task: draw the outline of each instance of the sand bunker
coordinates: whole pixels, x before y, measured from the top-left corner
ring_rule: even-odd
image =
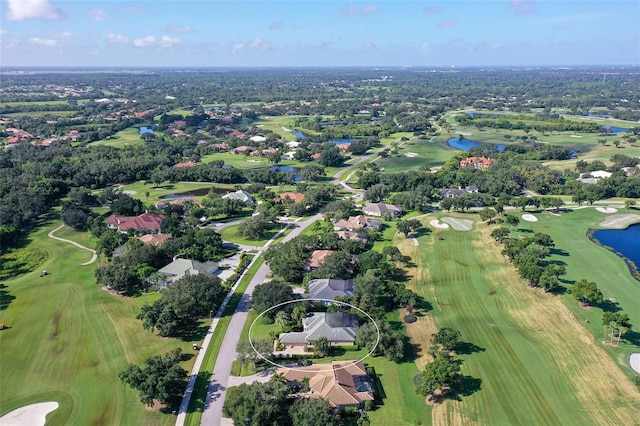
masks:
[[[137,193],[137,191],[133,190],[127,190],[123,191],[124,194],[131,195],[136,195]]]
[[[449,225],[445,223],[441,223],[441,222],[435,219],[431,220],[430,220],[429,224],[434,227],[437,228],[441,229],[445,229],[449,228]]]
[[[406,155],[405,156],[409,158],[413,158],[418,157],[418,154],[417,153],[409,152],[404,154]]]
[[[29,405],[19,408],[8,413],[0,418],[0,423],[3,426],[22,426],[26,425],[33,426],[44,426],[46,422],[46,415],[51,412],[57,409],[59,405],[57,402],[43,402]]]
[[[608,207],[596,207],[595,209],[600,212],[608,214],[615,213],[618,211],[616,208]]]
[[[570,137],[575,138],[583,138],[583,136],[577,135],[570,135]]]
[[[606,217],[599,225],[604,228],[617,229],[624,229],[628,226],[632,224],[640,222],[640,215],[636,214],[617,214]]]
[[[468,219],[462,219],[450,217],[444,217],[440,220],[450,225],[454,229],[460,231],[467,231],[471,230],[473,225],[473,221]]]
[[[538,220],[538,218],[531,214],[527,214],[529,213],[525,214],[524,214],[521,216],[523,220],[530,222],[537,222]]]
[[[630,365],[633,370],[639,374],[640,374],[640,353],[634,353],[630,355],[629,360]]]

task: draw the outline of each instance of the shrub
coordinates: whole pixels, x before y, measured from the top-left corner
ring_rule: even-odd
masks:
[[[413,314],[408,314],[404,316],[404,321],[407,323],[413,323],[417,321],[417,317]]]

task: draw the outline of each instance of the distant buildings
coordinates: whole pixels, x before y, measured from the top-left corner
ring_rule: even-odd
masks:
[[[459,166],[462,168],[471,167],[477,169],[481,169],[486,170],[497,160],[493,159],[484,157],[478,157],[472,156],[474,157],[469,157],[464,160],[460,161]]]

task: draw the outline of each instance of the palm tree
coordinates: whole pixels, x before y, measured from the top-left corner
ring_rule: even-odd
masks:
[[[286,311],[282,310],[280,312],[279,310],[275,316],[275,324],[279,326],[283,332],[285,326],[288,325],[290,319],[288,314]]]
[[[299,305],[294,308],[291,316],[293,320],[297,322],[298,325],[300,325],[302,320],[305,316],[307,312],[305,307],[303,305]]]

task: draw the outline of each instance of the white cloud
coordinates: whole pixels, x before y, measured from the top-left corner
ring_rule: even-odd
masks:
[[[156,44],[156,40],[154,36],[147,36],[143,38],[134,39],[132,44],[136,47],[140,48],[153,46]]]
[[[501,49],[505,48],[505,45],[502,43],[496,43],[492,45],[492,49]]]
[[[69,38],[74,36],[74,33],[70,31],[65,31],[61,33],[61,37],[64,38]]]
[[[259,38],[254,38],[246,43],[237,43],[233,45],[231,49],[232,53],[236,53],[240,52],[244,50],[261,51],[265,51],[272,50],[273,46],[267,41],[263,39]]]
[[[34,44],[47,47],[53,47],[57,46],[58,41],[53,39],[44,39],[37,37],[31,37],[33,38],[29,38],[29,42],[33,44]]]
[[[108,12],[102,9],[93,9],[88,12],[89,17],[94,21],[100,22],[105,21],[107,20],[109,15]]]
[[[4,30],[5,29],[0,29],[0,36],[4,36],[8,34],[8,31]]]
[[[364,16],[369,15],[375,13],[379,10],[379,5],[375,4],[368,5],[360,8],[355,4],[350,4],[347,8],[344,13],[347,16]]]
[[[167,48],[174,47],[178,45],[182,44],[182,40],[176,38],[172,38],[168,36],[163,36],[161,40],[160,41],[160,47]]]
[[[119,34],[112,34],[114,33],[110,34],[106,37],[107,42],[121,44],[127,44],[129,40],[127,36]]]
[[[166,33],[171,34],[183,34],[190,33],[192,30],[190,26],[170,26],[166,28]]]
[[[39,19],[54,20],[61,19],[63,15],[62,11],[55,6],[51,0],[7,0],[7,19],[14,21],[19,21],[27,19]]]

